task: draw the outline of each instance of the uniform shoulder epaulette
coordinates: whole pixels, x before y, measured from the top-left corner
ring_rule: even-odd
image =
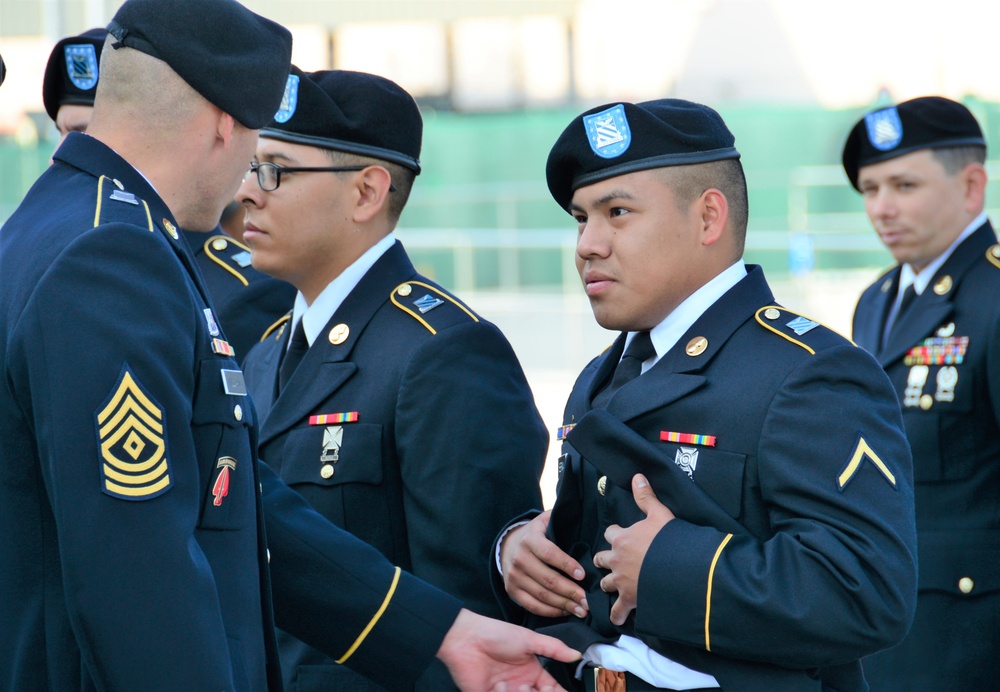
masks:
[[[1000,244],[995,244],[987,250],[986,255],[987,260],[996,268],[1000,269]]]
[[[147,202],[126,191],[120,181],[103,175],[98,178],[94,220],[94,227],[109,223],[126,223],[146,228],[151,232],[156,231]]]
[[[786,308],[775,305],[768,305],[758,309],[755,314],[755,321],[769,331],[804,349],[812,355],[816,354],[816,349],[835,342],[847,341],[856,346],[853,342],[818,322]],[[812,333],[809,337],[805,336]]]
[[[221,234],[211,236],[205,240],[203,247],[205,254],[214,262],[224,269],[238,280],[245,286],[249,285],[248,279],[241,273],[241,269],[247,268],[251,263],[251,257],[250,248],[237,240]]]
[[[415,319],[433,334],[442,329],[458,323],[471,321],[478,322],[479,318],[466,306],[454,297],[433,285],[419,281],[407,281],[395,287],[390,295],[391,303]]]
[[[276,340],[280,340],[286,323],[292,318],[292,313],[291,311],[277,320],[267,328],[260,338],[260,342],[264,341],[273,333],[277,332],[275,336]]]

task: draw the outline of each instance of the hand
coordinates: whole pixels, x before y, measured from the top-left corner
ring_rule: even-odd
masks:
[[[638,577],[642,563],[652,541],[663,527],[676,516],[671,510],[659,502],[643,474],[636,474],[632,480],[633,495],[637,505],[647,517],[626,529],[616,525],[609,526],[605,533],[605,538],[611,546],[610,550],[598,552],[594,557],[594,565],[612,571],[599,582],[604,592],[618,592],[618,597],[611,610],[611,621],[616,625],[622,625],[636,605]]]
[[[479,615],[463,608],[443,640],[436,656],[445,664],[456,684],[462,690],[478,692],[489,690],[496,692],[537,690],[546,691],[563,690],[542,667],[536,655],[564,662],[579,660],[581,654],[556,639],[510,624]]]
[[[549,522],[550,512],[546,511],[525,525],[513,530],[505,536],[501,545],[500,556],[505,588],[510,597],[529,612],[543,617],[556,617],[572,614],[582,618],[586,616],[588,609],[584,589],[572,579],[580,580],[585,576],[581,565],[546,537],[545,532]]]

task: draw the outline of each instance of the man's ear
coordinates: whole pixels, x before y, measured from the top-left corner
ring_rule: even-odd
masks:
[[[965,196],[965,208],[967,212],[977,213],[985,206],[985,193],[988,177],[984,166],[978,163],[974,163],[966,166],[961,173]]]
[[[728,223],[728,200],[722,192],[715,188],[710,188],[704,192],[696,202],[701,218],[701,243],[705,246],[713,245],[721,238]]]
[[[216,124],[217,136],[223,143],[227,147],[231,144],[236,126],[236,122],[234,118],[220,109],[217,109],[216,120]]]
[[[353,216],[355,223],[363,223],[371,220],[386,206],[391,185],[391,176],[387,169],[381,166],[374,165],[365,168],[357,178],[357,187],[358,195]]]

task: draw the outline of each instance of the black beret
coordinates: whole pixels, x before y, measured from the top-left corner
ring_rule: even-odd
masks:
[[[55,121],[60,106],[65,104],[82,105],[93,105],[99,76],[99,66],[102,49],[108,33],[103,27],[89,30],[78,36],[66,37],[57,43],[50,54],[43,79],[43,101],[45,109],[50,118]]]
[[[842,156],[843,167],[852,185],[858,190],[858,172],[861,167],[887,160],[922,149],[976,145],[985,147],[986,143],[981,128],[972,113],[963,105],[947,98],[932,96],[917,98],[870,112],[857,122],[847,137]]]
[[[274,116],[274,121],[260,132],[263,137],[367,156],[399,164],[419,173],[422,132],[422,118],[418,107],[412,96],[394,82],[376,75],[343,70],[304,72],[293,66],[281,107]]]
[[[628,103],[606,104],[592,109],[575,118],[559,137],[549,154],[546,167],[547,182],[551,194],[562,208],[568,210],[574,190],[613,177],[642,170],[739,158],[740,154],[734,146],[735,139],[718,113],[707,106],[679,99],[661,99],[636,104]]]
[[[252,12],[234,0],[126,0],[107,28],[117,41],[110,45],[116,50],[123,47],[133,48],[163,61],[203,97],[250,129],[259,129],[270,122],[280,103],[291,62],[292,36],[286,28]]]

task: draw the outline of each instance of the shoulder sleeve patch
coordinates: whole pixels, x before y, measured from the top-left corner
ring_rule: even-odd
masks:
[[[816,352],[814,348],[806,343],[807,339],[801,338],[818,327],[822,329],[819,333],[836,333],[820,323],[793,311],[780,306],[772,305],[759,308],[755,314],[755,321],[766,329],[799,346],[804,349],[812,355]],[[852,344],[856,346],[852,340]]]
[[[95,415],[98,448],[102,463],[102,491],[108,495],[127,500],[144,500],[156,497],[166,492],[172,486],[166,440],[164,415],[161,407],[143,388],[126,362],[110,394]]]
[[[1000,270],[1000,244],[995,244],[987,250],[986,257],[991,264]]]
[[[391,303],[415,319],[434,335],[438,330],[452,324],[470,319],[476,323],[480,319],[466,306],[455,298],[435,286],[419,281],[408,281],[397,286],[390,295]]]
[[[276,340],[280,340],[286,324],[291,318],[292,312],[289,313],[281,317],[268,327],[260,338],[260,342],[265,341],[271,334],[276,332]]]
[[[244,258],[249,258],[250,248],[236,240],[222,235],[213,235],[206,239],[203,248],[208,257],[227,272],[241,282],[244,286],[248,286],[249,282],[240,271],[240,268],[245,268]]]
[[[155,227],[153,223],[147,203],[133,194],[124,190],[124,186],[117,180],[103,176],[99,176],[97,188],[97,197],[95,207],[94,228],[104,223],[120,222],[132,224],[147,228],[151,232],[155,232]]]

